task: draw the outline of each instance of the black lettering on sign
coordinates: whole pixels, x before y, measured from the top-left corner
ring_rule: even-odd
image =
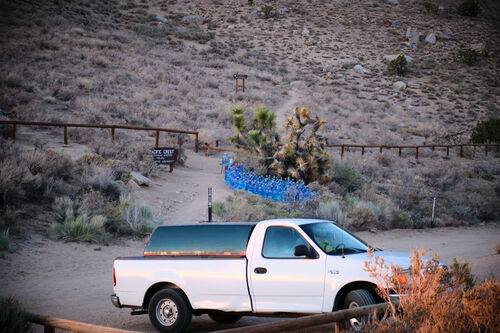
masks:
[[[176,162],[178,154],[178,149],[169,147],[165,148],[160,148],[156,147],[158,148],[152,148],[152,151],[151,149],[153,159],[155,160],[157,164],[173,164]]]

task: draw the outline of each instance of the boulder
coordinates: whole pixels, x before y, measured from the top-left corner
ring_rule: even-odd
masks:
[[[164,23],[167,23],[168,20],[166,20],[168,19],[162,16],[158,15],[157,14],[156,19]]]
[[[406,84],[402,81],[398,81],[393,84],[393,88],[396,90],[401,90],[399,91],[406,89]]]
[[[418,89],[420,88],[420,84],[418,82],[414,81],[409,81],[408,83],[408,87],[414,89]]]
[[[407,28],[406,37],[410,43],[417,44],[419,43],[420,37],[418,32],[416,28],[409,27]]]
[[[356,66],[359,62],[353,59],[343,59],[338,61],[339,65],[339,66],[348,68],[352,68]]]
[[[371,71],[363,67],[362,65],[358,64],[354,66],[354,70],[362,74],[366,74],[371,72]]]
[[[150,179],[142,175],[140,172],[132,171],[130,174],[131,178],[139,185],[149,186],[150,185],[151,181]]]
[[[434,33],[430,33],[426,36],[425,41],[430,44],[435,44],[436,42],[436,35]]]

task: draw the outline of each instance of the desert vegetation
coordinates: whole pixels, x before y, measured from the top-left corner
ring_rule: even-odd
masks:
[[[399,268],[384,262],[373,251],[370,255],[370,260],[365,263],[365,268],[380,284],[379,294],[392,308],[391,315],[380,320],[376,317],[372,322],[367,324],[366,330],[372,332],[436,332],[443,331],[466,332],[478,331],[485,332],[497,332],[500,328],[500,322],[497,314],[500,304],[497,295],[500,290],[500,283],[496,280],[477,281],[471,274],[469,264],[456,261],[448,267],[441,266],[438,257],[426,258],[423,251],[414,251],[411,256],[411,266],[408,272],[404,272]],[[400,298],[399,303],[395,304],[389,297],[390,290],[405,296]]]
[[[24,309],[20,303],[16,299],[12,297],[5,298],[1,297],[0,300],[0,327],[2,328],[2,332],[9,333],[22,332],[26,332],[28,333],[32,331],[31,323],[28,320],[27,315]]]

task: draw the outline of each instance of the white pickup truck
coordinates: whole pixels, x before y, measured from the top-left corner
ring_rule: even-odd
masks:
[[[132,308],[132,314],[148,314],[151,322],[160,332],[180,332],[188,326],[193,316],[207,314],[217,322],[234,322],[244,315],[270,315],[323,313],[341,309],[373,304],[382,301],[377,295],[375,282],[363,268],[369,246],[331,221],[296,219],[278,219],[252,223],[211,223],[188,225],[159,226],[153,233],[143,255],[138,257],[117,258],[114,263],[113,272],[114,293],[111,297],[112,303],[119,308],[126,307]],[[408,254],[386,253],[377,249],[377,256],[384,257],[386,262],[407,268],[409,264]],[[355,318],[345,323],[355,329],[360,329],[361,321]]]

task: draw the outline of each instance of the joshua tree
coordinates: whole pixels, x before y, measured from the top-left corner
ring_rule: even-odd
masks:
[[[289,117],[285,125],[288,135],[289,142],[281,147],[281,149],[274,154],[274,160],[271,166],[277,176],[284,177],[290,177],[296,180],[302,179],[305,184],[315,181],[323,183],[328,181],[330,177],[326,173],[331,166],[327,152],[324,150],[326,146],[326,140],[317,133],[320,128],[326,123],[317,116],[312,117],[309,108],[297,108],[294,111],[293,115]]]

